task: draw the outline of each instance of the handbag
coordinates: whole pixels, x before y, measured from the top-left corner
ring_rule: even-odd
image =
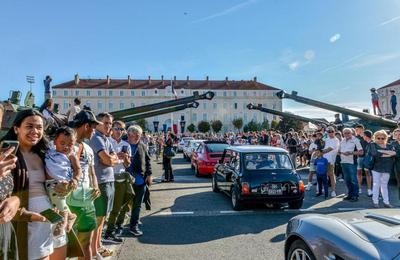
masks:
[[[167,158],[171,158],[175,157],[176,154],[172,146],[167,146],[164,151],[165,155]]]

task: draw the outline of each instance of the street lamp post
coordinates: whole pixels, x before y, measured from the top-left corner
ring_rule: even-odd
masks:
[[[32,84],[36,83],[35,82],[35,77],[33,76],[26,76],[26,79],[27,81],[30,85],[30,91],[32,91]]]
[[[159,122],[160,121],[153,121],[154,131],[154,132],[158,132]]]
[[[185,130],[185,126],[186,122],[183,120],[180,121],[181,133],[183,134]]]

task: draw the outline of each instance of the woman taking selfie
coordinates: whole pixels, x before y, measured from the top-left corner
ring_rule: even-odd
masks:
[[[48,149],[47,142],[43,134],[44,128],[43,117],[38,111],[31,109],[27,109],[19,112],[16,117],[12,127],[3,139],[3,141],[15,140],[19,142],[19,148],[16,153],[17,158],[16,167],[12,171],[14,183],[14,195],[18,196],[21,202],[20,208],[13,220],[13,222],[18,239],[18,251],[20,259],[50,259],[50,254],[55,259],[66,259],[66,236],[61,236],[54,240],[52,233],[52,224],[39,212],[52,208],[44,186],[45,178],[45,170],[43,161],[45,152]]]

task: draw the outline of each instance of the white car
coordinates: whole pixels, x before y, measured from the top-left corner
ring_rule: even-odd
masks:
[[[192,152],[200,145],[200,143],[204,141],[205,140],[189,140],[187,145],[184,147],[183,151],[183,155],[186,160],[190,161],[191,159]]]
[[[177,151],[179,152],[183,152],[184,147],[188,144],[189,140],[193,140],[193,137],[184,137],[179,141]]]

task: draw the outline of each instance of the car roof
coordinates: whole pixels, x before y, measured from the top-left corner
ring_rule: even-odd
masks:
[[[230,146],[226,148],[240,153],[253,152],[260,152],[279,153],[287,153],[287,151],[285,149],[276,147],[260,145],[243,145],[239,146]]]
[[[227,142],[223,141],[216,141],[209,140],[202,142],[205,144],[229,144]]]

